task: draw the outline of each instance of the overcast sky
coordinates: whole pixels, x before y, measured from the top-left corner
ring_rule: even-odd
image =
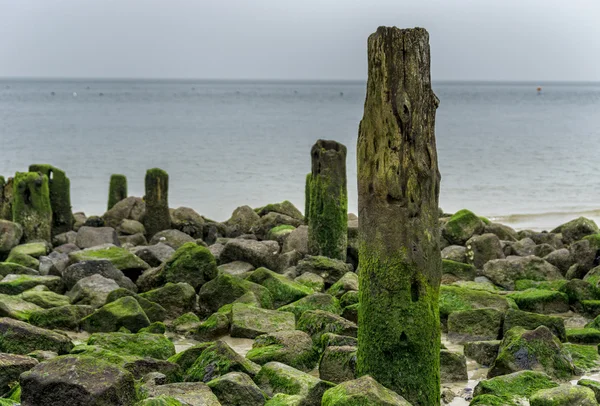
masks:
[[[404,27],[422,26],[429,30],[432,53],[432,75],[434,80],[559,80],[600,81],[600,0],[159,0],[0,0],[0,76],[69,77],[274,79],[366,79],[366,39],[380,24]]]

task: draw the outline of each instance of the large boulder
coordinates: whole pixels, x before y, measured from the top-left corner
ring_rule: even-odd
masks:
[[[134,281],[143,271],[149,269],[149,265],[128,250],[109,244],[70,253],[69,258],[73,263],[94,260],[109,260],[118,269],[122,271],[125,275]]]
[[[59,354],[67,354],[73,347],[73,345],[67,336],[48,330],[30,325],[28,323],[8,318],[0,318],[0,352],[26,355],[35,350],[42,350],[53,351]]]
[[[260,389],[247,374],[239,372],[231,372],[206,383],[223,405],[240,406],[263,406],[266,400],[265,396]]]
[[[133,375],[121,368],[100,359],[90,357],[67,356],[56,358],[38,365],[21,376],[21,406],[53,406],[60,405],[83,406],[97,406],[114,405],[133,406],[137,400],[135,384]]]
[[[219,274],[216,278],[203,285],[199,292],[199,303],[200,309],[204,314],[209,315],[213,313],[226,304],[232,303],[246,295],[254,295],[262,308],[273,308],[273,300],[271,294],[268,289],[262,286],[228,274]]]
[[[77,330],[81,319],[93,313],[94,309],[92,306],[84,305],[67,305],[46,309],[31,311],[29,315],[28,322],[33,325],[48,329],[60,329]]]
[[[63,281],[67,289],[72,289],[75,284],[80,280],[86,277],[97,274],[109,279],[113,280],[120,286],[134,292],[137,291],[137,286],[118,269],[114,266],[112,262],[108,260],[93,260],[89,261],[84,261],[73,264],[66,268],[63,273]]]
[[[296,251],[304,255],[308,255],[308,226],[300,226],[295,229],[289,233],[284,242],[282,252],[284,253],[292,251]]]
[[[259,336],[255,340],[251,350],[246,354],[246,358],[258,364],[264,364],[273,361],[278,361],[303,371],[308,372],[314,368],[318,360],[318,353],[314,350],[312,339],[307,333],[297,330],[290,330],[286,331],[275,332]]]
[[[553,377],[560,379],[568,379],[574,374],[575,369],[570,356],[563,348],[557,337],[545,326],[541,326],[533,330],[526,330],[521,327],[516,327],[506,332],[499,349],[498,356],[488,372],[488,378],[524,370],[531,370],[542,371]]]
[[[220,255],[220,262],[224,263],[236,261],[245,261],[257,268],[263,266],[269,269],[278,269],[278,258],[280,247],[276,241],[259,241],[235,238],[228,241]]]
[[[486,308],[493,308],[502,311],[506,311],[510,306],[508,300],[504,296],[481,290],[477,290],[456,286],[448,286],[442,285],[440,289],[439,308],[441,320],[446,320],[451,313],[457,311]]]
[[[234,351],[229,345],[222,341],[217,341],[207,346],[196,359],[193,364],[187,371],[185,377],[185,382],[208,382],[230,372],[240,372],[245,373],[254,378],[257,374],[260,367],[252,362],[246,359]]]
[[[82,249],[89,248],[105,244],[112,244],[116,246],[120,246],[118,236],[114,228],[110,227],[94,227],[82,226],[77,233],[76,245]]]
[[[175,349],[174,345],[167,337],[162,334],[155,334],[142,332],[135,334],[116,332],[110,333],[95,333],[91,335],[87,342],[88,345],[95,345],[123,356],[151,357],[160,360],[166,360],[175,354]]]
[[[28,356],[4,353],[0,353],[0,393],[3,394],[7,393],[10,388],[8,385],[18,381],[21,374],[35,367],[39,363],[36,359]]]
[[[520,371],[510,374],[496,377],[479,382],[475,388],[473,394],[474,398],[472,404],[477,405],[488,405],[492,406],[499,405],[516,405],[519,400],[530,396],[540,390],[559,386],[548,375],[542,372],[528,371]],[[489,400],[494,399],[497,403],[489,403],[483,402],[486,396]]]
[[[18,320],[27,321],[32,311],[42,310],[42,308],[33,303],[26,301],[18,296],[10,295],[0,294],[0,317],[9,317]]]
[[[299,283],[293,281],[282,275],[278,274],[263,267],[264,268],[259,268],[252,272],[246,279],[251,282],[256,283],[267,288],[270,292],[273,299],[274,305],[276,308],[298,300],[314,292],[313,290]]]
[[[167,283],[165,286],[140,294],[140,296],[163,307],[167,313],[167,317],[174,319],[185,313],[195,310],[196,300],[196,296],[194,288],[190,285],[186,283],[181,282],[179,283]]]
[[[82,329],[91,333],[100,332],[114,332],[123,327],[132,332],[137,332],[141,329],[150,325],[150,321],[136,299],[130,296],[126,296],[109,303],[97,310],[92,314],[82,319],[81,324]]]
[[[230,237],[236,237],[244,234],[248,234],[254,225],[260,220],[260,216],[249,206],[242,206],[235,209],[230,219],[225,222],[228,231],[227,234]]]
[[[22,293],[39,285],[42,285],[46,287],[50,290],[56,293],[63,293],[63,284],[61,278],[56,276],[49,276],[29,275],[23,274],[19,275],[9,274],[0,281],[0,294],[15,295]]]
[[[112,279],[106,278],[98,274],[94,274],[78,281],[66,295],[70,298],[72,304],[89,305],[95,307],[95,308],[103,306],[106,302],[107,297],[109,293],[120,288],[120,286]]]
[[[574,263],[569,250],[570,249],[562,248],[554,251],[550,253],[543,257],[544,260],[557,267],[564,276],[569,269]]]
[[[306,310],[302,315],[298,321],[297,328],[309,334],[313,340],[314,343],[319,343],[323,334],[328,333],[332,333],[354,337],[357,337],[357,325],[354,323],[344,318],[332,313],[320,310]]]
[[[266,239],[270,231],[274,228],[285,225],[290,226],[297,227],[302,225],[303,221],[294,218],[283,214],[274,212],[270,212],[260,218],[254,225],[251,229],[251,233],[256,235],[259,239]]]
[[[145,212],[145,203],[142,198],[134,197],[127,197],[117,203],[103,215],[104,222],[108,226],[116,229],[121,223],[125,219],[141,221],[142,217]]]
[[[194,242],[196,240],[189,235],[181,231],[173,229],[169,229],[160,231],[155,234],[150,241],[150,245],[154,245],[160,243],[166,244],[176,250],[186,243]]]
[[[254,338],[263,334],[289,330],[294,330],[295,326],[295,318],[292,313],[263,309],[258,308],[239,303],[232,306],[231,313],[231,337]]]
[[[466,243],[467,255],[473,265],[478,269],[482,269],[485,264],[490,260],[501,259],[505,258],[502,245],[499,238],[494,234],[489,233],[472,237]]]
[[[308,256],[298,262],[296,269],[299,275],[309,272],[319,275],[324,279],[327,286],[331,286],[335,283],[347,273],[353,271],[352,265],[344,262],[343,261],[322,256]]]
[[[152,387],[150,394],[158,397],[158,403],[154,403],[153,406],[187,406],[222,406],[218,399],[207,385],[201,382],[183,382],[181,383],[173,383],[164,385],[160,385]],[[180,403],[168,403],[162,400],[165,396],[175,400]]]
[[[450,351],[446,349],[442,349],[440,353],[440,368],[441,382],[446,383],[460,381],[467,381],[468,377],[466,361],[466,357],[461,353]]]
[[[527,330],[534,330],[540,326],[545,326],[562,342],[566,342],[566,332],[563,318],[539,314],[524,311],[515,309],[509,309],[505,314],[503,326],[503,334],[515,327],[522,327]]]
[[[23,235],[23,230],[20,224],[5,220],[0,219],[0,254],[5,254],[9,252],[18,245]]]
[[[537,313],[547,314],[558,313],[563,313],[569,311],[569,300],[566,294],[559,292],[550,290],[536,289],[534,288],[509,294],[508,297],[515,301],[521,311],[522,310]]]
[[[340,383],[351,380],[356,379],[357,348],[353,346],[327,346],[322,355],[319,362],[319,377],[329,382]]]
[[[360,378],[342,383],[324,393],[322,399],[322,406],[368,405],[377,406],[410,406],[411,404],[398,394],[386,388],[370,376],[366,375]]]
[[[172,256],[175,251],[172,247],[162,243],[159,243],[154,245],[148,246],[141,246],[137,247],[133,250],[134,254],[141,258],[145,262],[152,267],[157,267],[168,260]]]
[[[321,310],[340,315],[342,310],[340,303],[336,298],[328,294],[320,293],[314,293],[303,298],[297,301],[281,307],[277,310],[294,313],[296,320],[299,320],[304,312],[308,310]]]
[[[170,211],[171,223],[172,228],[180,231],[190,236],[195,239],[203,239],[203,230],[205,222],[204,218],[191,208],[184,207],[180,207]]]
[[[167,311],[162,306],[128,290],[123,288],[121,288],[114,291],[110,292],[106,299],[107,304],[117,300],[121,298],[130,296],[134,298],[139,304],[150,321],[151,322],[160,322],[164,321],[167,317]]]
[[[495,284],[509,290],[515,290],[515,281],[524,279],[537,281],[565,279],[557,268],[546,261],[540,258],[533,256],[520,257],[516,256],[510,256],[505,259],[499,259],[490,261],[485,264],[483,268],[483,275],[490,279]]]
[[[36,287],[28,290],[18,295],[23,299],[31,303],[33,303],[45,309],[61,306],[70,305],[70,299],[66,296],[58,294],[54,292],[47,290],[43,285],[39,285]]]
[[[481,234],[483,232],[485,225],[483,221],[473,213],[468,210],[463,209],[453,215],[442,227],[442,235],[450,244],[463,245],[472,237],[477,234]]]
[[[591,389],[583,386],[567,384],[564,384],[554,388],[543,389],[532,395],[529,402],[530,406],[597,406],[598,404],[594,391]]]
[[[579,240],[588,235],[595,234],[599,232],[598,226],[596,224],[593,220],[584,217],[580,217],[559,226],[552,231],[552,233],[561,233],[563,240],[567,245],[575,241]]]
[[[193,242],[182,244],[165,264],[163,272],[165,281],[174,283],[185,282],[191,285],[197,290],[204,284],[217,276],[217,267],[216,262],[212,254],[206,247],[200,246]]]
[[[466,342],[464,345],[464,355],[469,358],[474,360],[483,366],[490,366],[494,361],[497,357],[501,341],[499,340],[491,340],[489,341],[478,341]]]
[[[470,341],[478,341],[495,340],[501,337],[503,321],[503,312],[492,308],[484,308],[480,309],[466,310],[449,313],[448,321],[448,338],[452,341],[462,343]]]

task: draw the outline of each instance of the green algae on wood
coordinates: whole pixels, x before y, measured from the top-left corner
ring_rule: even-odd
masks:
[[[378,382],[400,394],[415,406],[440,405],[440,329],[438,303],[441,269],[438,223],[438,201],[440,182],[434,131],[435,111],[439,102],[431,88],[428,32],[420,28],[404,30],[381,27],[368,40],[368,79],[364,115],[360,124],[357,150],[359,221],[360,302],[359,313],[358,375],[372,375]]]
[[[125,175],[119,174],[113,174],[110,179],[109,188],[109,194],[108,201],[107,210],[109,210],[117,203],[126,198],[128,193],[127,184],[127,179]]]
[[[71,231],[74,222],[71,205],[70,194],[70,180],[62,170],[53,166],[46,164],[34,164],[29,167],[29,172],[37,172],[47,176],[49,183],[49,188],[50,200],[52,211],[52,236]]]
[[[346,158],[347,150],[345,146],[335,141],[318,140],[311,150],[312,164],[312,169],[310,177],[308,197],[308,244],[310,255],[320,255],[336,259],[345,260],[347,249],[347,199]]]
[[[36,240],[40,240],[51,241],[52,221],[52,212],[49,188],[48,177],[42,174],[35,172],[17,172],[14,179],[12,212],[13,222],[21,224],[23,228],[23,240],[26,242]]]
[[[149,239],[161,230],[171,229],[171,222],[168,203],[168,190],[169,176],[164,170],[157,168],[147,170],[145,178],[145,195],[144,199],[146,204],[146,211],[143,219],[143,223],[146,230],[147,238]]]

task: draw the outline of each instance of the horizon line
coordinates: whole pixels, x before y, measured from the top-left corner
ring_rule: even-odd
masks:
[[[206,78],[182,77],[178,78],[170,77],[97,77],[75,76],[70,77],[54,76],[0,76],[0,81],[17,80],[78,81],[83,81],[87,80],[94,81],[163,81],[182,82],[187,81],[210,82],[262,82],[271,83],[275,82],[307,83],[331,82],[344,83],[366,83],[367,78],[355,79],[311,78]],[[513,80],[507,79],[432,79],[432,83],[458,83],[503,84],[542,84],[546,83],[559,84],[600,84],[600,80],[576,80],[554,79],[544,80],[522,79]]]

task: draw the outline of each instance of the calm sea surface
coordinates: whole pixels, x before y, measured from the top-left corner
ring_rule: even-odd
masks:
[[[237,206],[247,204],[254,207],[287,199],[303,209],[305,175],[310,169],[310,147],[319,138],[338,140],[348,147],[349,210],[357,212],[355,145],[365,97],[364,82],[273,83],[186,81],[0,80],[0,174],[7,176],[26,169],[30,163],[50,163],[65,170],[71,180],[73,209],[99,215],[105,211],[110,174],[123,172],[128,178],[130,195],[142,196],[145,170],[152,167],[163,167],[170,175],[170,206],[189,206],[207,217],[225,221]],[[441,101],[437,114],[436,134],[442,180],[440,204],[448,213],[465,207],[518,228],[549,228],[582,214],[600,221],[600,84],[546,84],[539,96],[535,84],[436,83],[433,88]]]

